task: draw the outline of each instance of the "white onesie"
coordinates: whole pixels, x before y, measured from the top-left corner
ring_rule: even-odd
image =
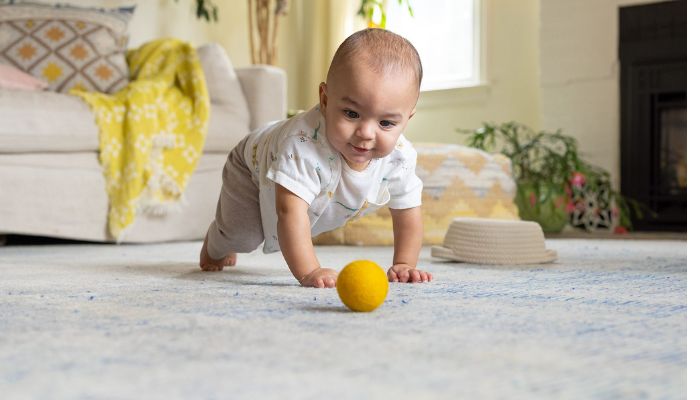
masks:
[[[325,121],[318,106],[309,110],[290,119],[270,124],[250,134],[242,143],[244,147],[242,155],[253,182],[259,189],[259,206],[264,242],[263,252],[268,253],[280,250],[277,235],[277,218],[275,206],[275,183],[280,184],[309,204],[309,216],[312,236],[343,226],[348,220],[372,212],[385,205],[393,209],[405,209],[421,206],[422,181],[415,174],[416,152],[408,140],[401,134],[393,151],[384,158],[372,160],[364,171],[354,171],[346,164],[341,155],[328,144],[325,134]],[[223,223],[216,229],[216,220],[210,229],[209,240],[233,240],[233,236],[222,230]],[[235,196],[235,186],[235,180],[243,178],[239,176],[227,183],[225,175],[222,191]],[[221,196],[219,208],[224,210],[223,214],[217,211],[217,220],[226,217],[225,196]],[[224,248],[222,243],[210,244],[210,249],[218,249],[221,254]],[[228,230],[249,228],[235,223]],[[217,238],[212,238],[212,232],[216,233]]]

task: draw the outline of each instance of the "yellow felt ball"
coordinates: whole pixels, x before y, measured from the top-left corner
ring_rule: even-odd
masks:
[[[383,303],[388,293],[389,285],[387,276],[383,269],[373,261],[365,260],[358,260],[350,263],[345,266],[340,273],[337,279],[336,285],[339,296],[342,302],[351,310],[365,312],[374,310]]]

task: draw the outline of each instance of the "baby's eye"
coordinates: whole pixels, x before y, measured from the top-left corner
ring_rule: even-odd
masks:
[[[386,120],[382,120],[381,122],[380,120],[380,126],[382,126],[384,128],[388,128],[392,127],[396,125],[394,122]]]
[[[357,112],[350,110],[345,110],[343,111],[345,115],[345,116],[351,119],[354,119],[359,118],[359,114]]]

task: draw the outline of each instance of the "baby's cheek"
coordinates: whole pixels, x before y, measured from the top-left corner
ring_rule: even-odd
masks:
[[[330,146],[334,151],[339,152],[340,152],[341,144],[342,140],[341,139],[338,135],[330,134],[328,135],[327,136],[328,142]]]
[[[349,120],[343,118],[337,121],[334,127],[339,131],[337,132],[344,132],[342,133],[353,132],[355,129],[355,123]]]
[[[378,143],[377,150],[382,153],[382,157],[388,155],[395,149],[397,141],[393,139],[385,139],[387,140],[383,140]]]

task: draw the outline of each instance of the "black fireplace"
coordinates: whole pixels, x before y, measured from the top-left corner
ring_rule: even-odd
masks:
[[[619,14],[619,34],[621,121],[621,193],[640,202],[655,214],[646,213],[642,219],[633,218],[634,230],[651,231],[686,231],[687,221],[687,157],[686,134],[687,59],[686,0],[678,0],[635,6],[621,7]]]

